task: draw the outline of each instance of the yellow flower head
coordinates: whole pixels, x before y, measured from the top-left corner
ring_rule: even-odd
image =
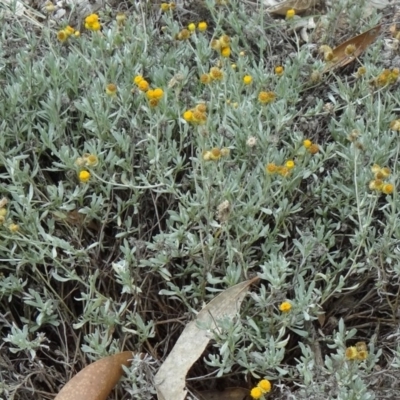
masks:
[[[48,13],[52,13],[55,9],[55,8],[54,4],[50,1],[49,1],[45,3],[45,11]]]
[[[101,26],[99,22],[95,22],[92,24],[85,23],[85,28],[89,30],[95,31],[99,31],[101,28]]]
[[[116,16],[117,25],[119,26],[123,26],[125,24],[126,20],[126,14],[122,12],[118,12]]]
[[[347,56],[351,56],[355,51],[356,50],[356,46],[354,44],[351,44],[347,45],[345,49],[345,53]]]
[[[384,176],[381,171],[379,171],[375,173],[374,176],[375,179],[384,179]]]
[[[200,77],[200,82],[204,84],[206,84],[210,83],[212,78],[211,77],[209,74],[202,74]]]
[[[153,98],[149,100],[149,103],[150,107],[156,107],[159,103],[159,99]]]
[[[231,41],[229,36],[227,35],[222,35],[219,40],[221,47],[225,47],[230,45],[230,41]]]
[[[367,347],[366,343],[362,341],[363,342],[357,342],[355,345],[356,348],[358,352],[363,351],[367,351]]]
[[[78,177],[78,178],[81,183],[85,183],[88,182],[91,176],[90,172],[87,171],[87,170],[83,170],[79,172]]]
[[[223,72],[217,67],[212,67],[209,74],[211,78],[211,79],[216,80],[221,80],[223,77]]]
[[[74,28],[68,25],[64,30],[67,35],[69,36],[73,34],[74,34],[75,30]]]
[[[196,28],[196,25],[194,23],[190,23],[188,26],[188,30],[191,32],[194,32]]]
[[[258,96],[258,101],[259,99],[260,103],[267,104],[273,102],[276,98],[276,96],[274,92],[269,92],[261,91]]]
[[[169,11],[171,7],[170,8],[170,4],[166,3],[161,3],[160,7],[162,11],[165,11],[163,12]]]
[[[367,359],[368,355],[368,351],[364,350],[360,350],[362,351],[358,351],[357,358],[357,360],[362,361]]]
[[[0,215],[1,217],[5,217],[7,213],[7,209],[5,207],[1,207],[3,208],[0,208]]]
[[[153,91],[153,98],[160,100],[163,97],[164,93],[163,89],[159,88],[155,88]]]
[[[263,380],[262,380],[258,383],[257,387],[260,388],[263,393],[267,393],[271,391],[271,382],[265,379]]]
[[[221,156],[224,157],[228,156],[230,153],[230,149],[225,147],[224,146],[221,150]]]
[[[142,81],[144,80],[143,76],[142,75],[138,75],[133,78],[133,82],[137,85]]]
[[[265,169],[267,173],[272,174],[277,172],[278,168],[275,163],[270,163],[266,165]]]
[[[61,42],[63,43],[64,42],[68,39],[68,35],[65,30],[61,30],[57,32],[57,39]]]
[[[290,303],[286,301],[280,304],[279,309],[281,312],[286,313],[290,312],[292,307],[291,303]]]
[[[214,148],[210,151],[211,155],[210,153],[210,159],[216,161],[214,160],[219,160],[221,158],[222,154],[220,149],[218,148]]]
[[[327,61],[331,61],[335,58],[334,57],[333,51],[326,51],[328,52],[324,53],[324,60]]]
[[[154,90],[150,89],[146,92],[146,96],[149,100],[154,98]]]
[[[229,46],[226,46],[221,48],[221,56],[226,57],[224,58],[228,58],[230,56],[231,52],[231,50]]]
[[[358,353],[356,347],[352,346],[347,348],[346,347],[345,354],[346,359],[351,360],[353,360],[357,358]]]
[[[193,120],[193,112],[190,110],[188,110],[184,112],[183,116],[184,120],[188,122],[192,122]]]
[[[251,390],[250,394],[253,399],[257,400],[261,398],[263,394],[262,390],[258,387],[255,387]]]
[[[324,60],[327,61],[332,61],[334,57],[333,51],[331,47],[327,45],[321,45],[319,49],[319,53],[322,53],[324,56]]]
[[[276,66],[274,70],[276,75],[280,76],[283,75],[284,71],[284,68],[281,66]]]
[[[214,50],[220,51],[221,47],[221,44],[219,40],[217,39],[213,39],[210,44],[211,48]]]
[[[207,105],[204,103],[198,103],[200,104],[196,105],[196,110],[202,113],[205,113],[207,110]]]
[[[19,228],[19,226],[17,224],[13,223],[11,223],[8,228],[9,228],[9,229],[11,233],[15,233],[18,232]]]
[[[393,68],[390,74],[389,73],[388,82],[390,84],[395,84],[398,78],[400,73],[400,69],[398,68]]]
[[[385,183],[385,185],[384,183],[381,189],[384,194],[389,195],[393,193],[394,189],[394,185],[389,183]]]
[[[311,140],[307,139],[306,138],[303,142],[303,146],[307,149],[311,147],[312,144]]]
[[[149,83],[144,79],[140,81],[137,86],[140,91],[147,92],[149,89]]]
[[[93,167],[98,165],[99,161],[97,156],[93,154],[91,154],[87,153],[83,155],[84,164],[88,166],[89,166]]]
[[[385,180],[387,178],[390,176],[391,172],[390,168],[386,167],[382,167],[384,168],[380,169],[380,172]]]
[[[190,38],[191,34],[191,32],[187,29],[183,29],[178,33],[177,38],[179,40],[186,40]]]
[[[201,125],[205,124],[207,117],[206,113],[201,112],[195,109],[193,110],[192,111],[192,121]]]
[[[288,169],[293,169],[295,166],[295,164],[293,160],[288,160],[285,165]]]
[[[80,35],[80,31],[75,30],[77,31],[74,32],[74,36],[77,37],[81,36]]]
[[[97,14],[91,14],[85,18],[85,23],[90,24],[94,24],[92,23],[98,22],[99,18]]]
[[[309,153],[314,155],[315,154],[319,152],[319,145],[315,143],[314,143],[307,149]]]
[[[114,84],[108,84],[106,87],[106,94],[110,96],[115,96],[117,92],[117,86]]]
[[[377,164],[373,164],[371,167],[371,171],[375,174],[379,172],[381,169],[381,167]]]
[[[202,156],[203,160],[206,161],[210,161],[211,159],[211,152],[209,151],[203,151]]]
[[[245,75],[243,78],[243,83],[246,85],[250,85],[252,82],[253,78],[249,75]]]
[[[198,30],[201,32],[205,31],[207,28],[208,27],[206,22],[200,22],[198,25]]]
[[[381,191],[384,184],[382,180],[380,179],[376,179],[371,181],[370,181],[369,185],[369,189],[372,190]]]
[[[394,130],[395,131],[400,131],[400,119],[396,119],[396,120],[391,121],[390,125],[390,129]]]
[[[285,166],[278,166],[277,169],[277,173],[284,177],[287,177],[290,173],[291,172],[290,169]]]
[[[286,13],[286,19],[292,19],[295,15],[296,14],[294,9],[289,9]]]
[[[362,66],[363,67],[359,67],[356,74],[357,77],[360,77],[366,74],[367,71],[366,67]]]

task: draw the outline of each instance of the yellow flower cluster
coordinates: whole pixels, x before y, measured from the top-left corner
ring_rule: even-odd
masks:
[[[207,107],[205,103],[201,103],[195,106],[195,108],[188,110],[184,112],[183,117],[187,122],[199,125],[202,125],[206,123],[207,119]]]
[[[161,6],[161,10],[165,12],[170,10],[174,10],[176,8],[176,4],[173,2],[169,3],[161,3],[160,8]]]
[[[260,381],[259,382],[256,387],[255,387],[251,390],[250,394],[253,399],[257,400],[263,397],[263,395],[270,392],[272,387],[272,386],[269,380],[264,379]]]
[[[333,51],[331,47],[327,45],[323,45],[319,47],[319,52],[324,55],[324,60],[327,61],[331,61],[335,58],[334,57]]]
[[[133,82],[135,83],[139,90],[143,92],[147,92],[149,89],[150,85],[148,81],[146,81],[142,75],[138,75],[133,78]]]
[[[206,22],[199,22],[197,26],[197,29],[201,32],[207,31],[206,30],[208,26]],[[194,32],[196,29],[196,25],[195,23],[191,23],[188,25],[188,29],[190,32]]]
[[[213,39],[211,42],[211,48],[219,52],[220,52],[221,56],[226,58],[230,56],[231,52],[230,44],[231,40],[229,36],[227,35],[223,35],[218,39]]]
[[[224,75],[222,70],[220,68],[216,67],[212,67],[209,72],[208,74],[202,74],[200,77],[200,82],[204,84],[208,84],[212,82],[213,81],[222,80]]]
[[[97,156],[93,154],[88,153],[84,153],[82,157],[78,157],[75,163],[78,167],[94,167],[98,165],[99,161]]]
[[[291,172],[295,166],[295,164],[293,160],[289,160],[285,163],[286,164],[281,166],[274,164],[276,163],[270,163],[266,165],[265,169],[267,174],[277,174],[282,176],[285,177],[289,176]]]
[[[308,139],[305,139],[303,142],[303,146],[306,148],[309,153],[314,155],[315,154],[319,152],[319,145],[315,143],[312,143],[312,141]]]
[[[96,14],[91,14],[85,18],[85,28],[89,30],[95,31],[99,31],[101,29],[101,25],[99,21],[99,16]]]
[[[204,150],[202,156],[204,161],[216,161],[223,157],[225,157],[229,155],[230,151],[228,148],[219,148],[215,147],[210,150]]]
[[[63,43],[64,42],[71,36],[78,37],[80,36],[80,32],[68,25],[66,28],[57,32],[57,39],[61,42]]]
[[[380,87],[393,84],[396,83],[400,74],[400,69],[398,68],[397,68],[390,69],[385,69],[375,78],[374,82],[376,86],[380,86]]]
[[[133,78],[133,81],[136,85],[139,90],[143,92],[146,92],[146,96],[148,100],[151,107],[155,107],[157,106],[164,95],[164,91],[160,88],[150,89],[150,85],[148,81],[146,81],[142,75],[138,75]]]
[[[350,347],[346,348],[345,355],[346,359],[351,360],[363,361],[364,360],[368,357],[368,352],[367,347],[365,342],[357,342],[355,345]]]
[[[269,92],[261,91],[258,96],[258,99],[260,103],[264,104],[268,104],[272,102],[276,99],[276,95],[274,92],[270,91]]]
[[[8,200],[8,199],[4,197],[0,201],[0,225],[4,225],[6,221],[7,211],[6,204],[7,206]],[[19,225],[14,223],[11,220],[8,224],[8,228],[11,233],[15,233],[19,231]]]
[[[164,94],[164,93],[163,89],[159,88],[154,88],[156,89],[150,89],[146,92],[146,96],[149,102],[149,104],[151,107],[155,107],[158,105]]]
[[[394,185],[390,183],[384,181],[391,175],[391,170],[387,167],[382,168],[377,164],[375,164],[370,168],[374,175],[374,179],[370,181],[369,186],[370,190],[381,192],[387,195],[393,194],[394,189]]]

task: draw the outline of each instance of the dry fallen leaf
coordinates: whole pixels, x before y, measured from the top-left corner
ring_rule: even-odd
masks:
[[[295,10],[296,14],[300,14],[306,11],[310,8],[314,6],[318,3],[318,0],[287,0],[280,3],[270,7],[266,9],[269,13],[277,15],[286,15],[287,11],[291,9]]]
[[[234,318],[237,313],[250,285],[258,281],[258,277],[238,284],[224,291],[206,305],[198,314],[195,320],[190,322],[185,328],[165,361],[162,365],[155,377],[158,400],[185,400],[187,392],[185,385],[185,380],[187,373],[191,367],[202,354],[209,342],[212,336],[208,331],[198,327],[198,323],[208,326],[212,329],[217,329],[216,321],[224,317]]]
[[[348,40],[342,43],[338,46],[332,50],[333,55],[332,60],[327,63],[323,71],[323,72],[327,72],[337,68],[342,67],[352,62],[364,52],[368,46],[374,42],[379,34],[381,30],[381,24],[380,24],[363,33]]]
[[[106,400],[109,394],[121,377],[123,373],[122,365],[129,366],[133,356],[131,351],[126,351],[99,360],[89,365],[82,370],[69,381],[67,383],[53,400]]]

